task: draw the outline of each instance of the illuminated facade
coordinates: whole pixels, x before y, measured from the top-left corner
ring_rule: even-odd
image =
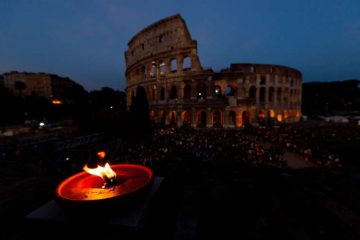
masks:
[[[285,66],[262,64],[231,64],[230,68],[215,72],[211,69],[203,69],[197,54],[197,41],[192,39],[185,22],[180,15],[175,15],[156,22],[142,30],[131,39],[128,44],[128,49],[125,53],[126,64],[127,94],[127,105],[131,105],[132,96],[136,94],[136,89],[140,86],[145,89],[150,107],[150,117],[156,122],[162,124],[172,124],[177,126],[188,125],[195,127],[240,127],[246,124],[262,123],[291,122],[299,121],[301,114],[302,75],[300,71]]]

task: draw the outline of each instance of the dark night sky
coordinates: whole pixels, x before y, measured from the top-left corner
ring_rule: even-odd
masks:
[[[194,39],[198,40],[198,51],[202,65],[217,70],[228,67],[232,63],[243,62],[277,64],[293,67],[303,72],[305,81],[331,81],[355,78],[360,79],[360,0],[354,0],[223,0],[160,1],[130,0],[0,0],[0,74],[12,70],[35,72],[47,72],[69,77],[81,84],[89,91],[106,86],[121,90],[125,89],[125,72],[124,52],[131,37],[149,24],[168,16],[180,13],[185,20]]]

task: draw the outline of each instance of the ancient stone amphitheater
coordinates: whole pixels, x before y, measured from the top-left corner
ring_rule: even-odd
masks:
[[[231,128],[240,127],[247,124],[270,124],[299,121],[301,114],[302,75],[300,71],[284,66],[264,64],[239,63],[231,64],[229,68],[216,72],[211,69],[204,69],[197,54],[197,41],[192,39],[184,19],[179,15],[174,15],[158,21],[143,29],[128,42],[128,49],[125,53],[126,62],[127,94],[128,106],[130,106],[132,98],[136,95],[136,90],[139,86],[145,89],[150,107],[150,118],[160,124],[177,126],[190,125],[194,127],[224,127]]]

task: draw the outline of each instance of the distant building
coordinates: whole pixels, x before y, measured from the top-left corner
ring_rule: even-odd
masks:
[[[79,93],[84,93],[86,92],[83,87],[74,81],[68,78],[61,77],[53,74],[43,73],[32,73],[12,71],[13,72],[3,73],[3,84],[6,89],[12,94],[16,96],[20,95],[27,96],[34,94],[39,96],[44,97],[56,104],[67,103],[72,103],[77,98]],[[25,84],[24,89],[21,90],[16,87],[16,82],[21,82]]]
[[[295,69],[283,66],[264,64],[231,64],[230,68],[215,72],[211,69],[203,69],[197,51],[197,41],[192,39],[184,19],[179,15],[174,15],[154,23],[140,31],[129,41],[127,51],[125,52],[127,88],[126,87],[128,108],[138,87],[143,87],[147,93],[150,109],[150,117],[156,122],[165,125],[169,124],[177,126],[188,125],[195,127],[239,127],[250,123],[289,122],[299,121],[301,117],[302,73]]]

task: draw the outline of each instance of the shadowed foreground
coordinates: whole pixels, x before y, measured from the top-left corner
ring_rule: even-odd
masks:
[[[26,239],[33,237],[40,239],[61,239],[78,237],[92,239],[106,237],[112,239],[134,239],[138,238],[159,239],[309,239],[360,239],[360,233],[360,178],[356,171],[346,168],[308,168],[296,170],[277,166],[255,165],[242,161],[232,162],[225,158],[220,162],[221,157],[213,156],[213,161],[196,161],[185,153],[174,155],[172,159],[168,156],[159,162],[151,162],[152,167],[157,175],[163,176],[164,180],[144,216],[141,228],[135,230],[121,229],[117,227],[90,226],[79,223],[72,225],[55,224],[51,222],[34,222],[24,221],[23,217],[53,198],[54,189],[61,180],[74,172],[69,164],[51,164],[34,156],[27,159],[5,159],[1,160],[0,199],[1,218],[6,221],[1,232],[1,239]],[[167,145],[170,151],[172,146]]]

